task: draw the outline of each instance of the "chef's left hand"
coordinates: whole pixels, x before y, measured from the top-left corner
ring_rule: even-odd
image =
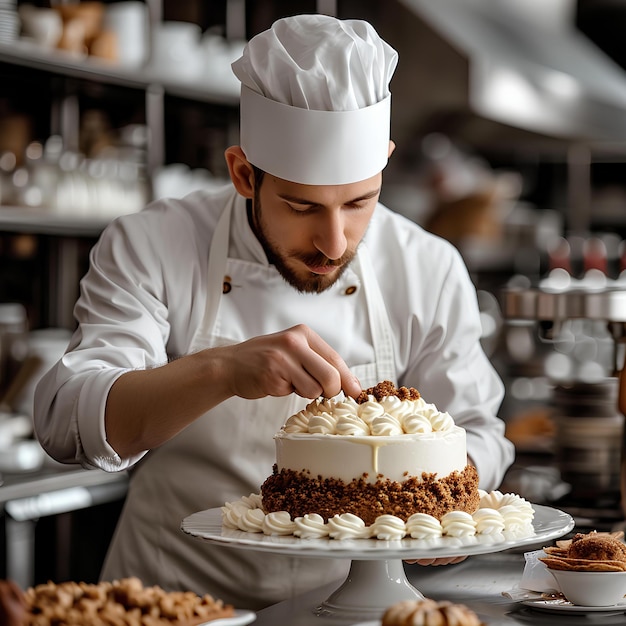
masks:
[[[416,564],[424,566],[430,566],[449,565],[459,563],[465,560],[468,556],[459,556],[457,557],[448,557],[432,558],[424,559],[404,560],[408,564]]]

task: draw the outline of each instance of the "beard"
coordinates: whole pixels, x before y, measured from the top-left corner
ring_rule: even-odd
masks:
[[[269,262],[274,265],[279,273],[287,283],[301,293],[320,293],[333,286],[346,269],[356,254],[356,249],[347,251],[338,259],[331,260],[320,252],[307,254],[296,251],[283,251],[269,236],[263,221],[262,208],[258,191],[258,186],[256,186],[254,202],[249,210],[249,221],[256,236],[264,250]],[[298,272],[288,265],[289,260],[299,261],[306,265],[313,267],[338,267],[336,271],[331,274],[320,275],[305,270]]]

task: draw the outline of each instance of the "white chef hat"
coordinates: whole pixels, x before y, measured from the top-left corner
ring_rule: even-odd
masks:
[[[232,64],[233,71],[242,84],[240,107],[240,144],[248,160],[256,166],[280,178],[304,184],[319,185],[344,184],[363,180],[380,172],[387,165],[390,133],[390,99],[389,84],[397,63],[397,52],[381,39],[370,24],[361,20],[343,20],[323,15],[298,15],[277,20],[271,28],[252,38],[245,47],[242,57]]]

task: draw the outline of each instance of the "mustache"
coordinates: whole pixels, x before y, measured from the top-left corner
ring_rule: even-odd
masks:
[[[338,267],[343,265],[352,259],[354,255],[353,251],[347,251],[338,259],[330,259],[321,253],[311,254],[296,254],[297,259],[309,266],[316,267]]]

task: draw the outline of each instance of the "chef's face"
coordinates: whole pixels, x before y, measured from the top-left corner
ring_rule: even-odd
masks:
[[[380,194],[382,174],[356,183],[324,186],[297,184],[265,173],[260,183],[255,182],[252,215],[252,226],[268,257],[288,283],[301,292],[322,292],[336,282],[355,255],[357,248],[367,229]]]

